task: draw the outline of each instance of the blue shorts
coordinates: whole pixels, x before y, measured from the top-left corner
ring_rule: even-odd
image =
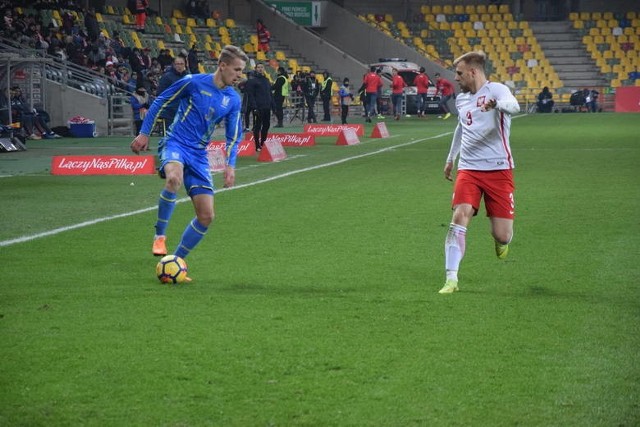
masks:
[[[190,197],[200,194],[214,194],[214,188],[207,156],[205,149],[186,147],[184,145],[169,139],[164,139],[161,144],[159,155],[160,165],[158,169],[161,176],[164,177],[164,168],[166,164],[173,162],[181,163],[183,166],[183,176],[184,186],[187,192]]]

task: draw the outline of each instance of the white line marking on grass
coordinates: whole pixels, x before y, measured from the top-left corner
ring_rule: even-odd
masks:
[[[408,142],[386,147],[373,151],[353,156],[330,162],[304,168],[287,172],[270,177],[228,188],[217,189],[215,193],[220,193],[228,191],[237,190],[262,184],[288,177],[302,173],[333,166],[374,155],[379,154],[399,148],[416,144],[425,141],[439,138],[453,134],[451,131],[430,137],[412,140]],[[10,246],[15,244],[27,242],[73,230],[113,220],[127,217],[156,210],[157,206],[150,207],[128,212],[87,221],[35,234],[7,240],[0,241],[0,247]],[[189,201],[188,197],[177,200],[178,203]]]

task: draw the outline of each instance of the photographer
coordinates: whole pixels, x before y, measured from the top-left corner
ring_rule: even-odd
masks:
[[[305,80],[303,86],[303,90],[306,103],[308,108],[308,112],[307,119],[308,123],[317,123],[317,119],[315,113],[315,106],[318,95],[319,94],[320,86],[315,76],[315,71],[310,71]]]

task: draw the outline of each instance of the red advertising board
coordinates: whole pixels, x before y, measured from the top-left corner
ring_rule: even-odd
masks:
[[[155,169],[154,156],[116,155],[111,156],[101,155],[85,155],[81,156],[52,156],[51,174],[56,175],[132,175],[155,174]]]
[[[306,146],[315,146],[315,135],[306,133],[274,133],[272,134],[268,134],[266,142],[271,141],[277,141],[283,146],[299,147]],[[253,134],[249,133],[245,134],[245,138],[253,143],[254,139]]]
[[[636,86],[632,86],[630,87],[619,87],[616,89],[615,102],[615,112],[640,112],[640,87]]]
[[[238,144],[238,156],[252,156],[256,154],[255,148],[255,144],[247,139],[242,139]],[[210,141],[206,149],[212,149],[215,147],[220,147],[224,152],[226,144],[225,141]]]
[[[358,136],[364,136],[364,125],[360,124],[347,124],[343,125],[333,124],[304,124],[304,132],[312,134],[319,136],[338,136],[345,129],[353,129]]]

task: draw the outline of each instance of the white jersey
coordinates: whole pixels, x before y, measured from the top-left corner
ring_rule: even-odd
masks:
[[[456,106],[458,111],[459,122],[456,128],[447,162],[453,162],[460,153],[458,169],[487,171],[488,170],[501,170],[514,168],[514,163],[511,153],[509,138],[511,121],[511,115],[520,111],[519,104],[507,86],[500,83],[486,82],[474,95],[469,92],[459,94],[456,99]],[[492,99],[496,99],[496,107],[490,111],[482,112],[481,107]]]

